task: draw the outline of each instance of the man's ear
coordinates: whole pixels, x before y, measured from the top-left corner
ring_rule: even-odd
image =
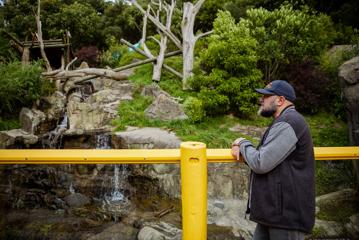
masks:
[[[285,102],[286,100],[284,96],[279,96],[277,99],[277,105],[282,106]]]

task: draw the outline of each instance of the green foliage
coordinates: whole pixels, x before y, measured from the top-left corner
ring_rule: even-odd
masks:
[[[114,37],[110,37],[107,44],[109,45],[108,49],[101,54],[100,59],[100,65],[104,66],[108,66],[112,68],[116,68],[116,67],[120,66],[121,59],[122,59],[124,55],[128,53],[128,47],[118,43],[115,39]]]
[[[85,3],[74,2],[73,4],[63,6],[60,11],[57,19],[61,25],[62,29],[68,29],[73,35],[70,41],[76,46],[83,46],[90,45],[97,42],[102,41],[102,37],[100,31],[100,22],[101,18],[94,8],[90,5]]]
[[[20,128],[20,123],[18,119],[19,118],[15,118],[3,119],[1,116],[0,119],[0,131],[3,131],[13,129]]]
[[[18,56],[14,49],[14,48],[11,47],[9,40],[5,38],[4,33],[3,34],[1,27],[0,29],[0,64],[4,64],[8,62],[14,61]]]
[[[253,112],[257,97],[253,90],[255,87],[259,87],[261,75],[260,71],[256,68],[257,60],[256,50],[257,45],[257,41],[249,35],[249,30],[240,25],[235,23],[234,19],[230,16],[229,12],[220,11],[217,18],[214,23],[214,33],[208,38],[208,49],[200,54],[200,61],[201,67],[209,73],[206,75],[198,74],[193,78],[189,80],[189,84],[194,90],[198,92],[198,98],[202,100],[206,113],[210,115],[221,114],[228,112],[230,110],[236,113],[247,115]]]
[[[0,98],[2,103],[0,106],[0,110],[1,114],[7,115],[11,115],[19,110],[23,107],[27,106],[27,107],[31,106],[34,101],[40,98],[44,94],[52,92],[55,87],[47,81],[44,82],[41,77],[42,67],[41,68],[42,62],[37,62],[31,65],[22,66],[20,62],[13,62],[6,65],[0,65]]]
[[[188,97],[184,103],[184,107],[186,115],[187,115],[192,122],[201,122],[204,118],[206,114],[205,113],[202,101],[197,98],[193,97]]]
[[[329,17],[323,14],[316,14],[312,12],[307,8],[299,10],[294,10],[292,6],[288,5],[283,5],[278,9],[271,11],[261,8],[248,10],[246,18],[241,20],[239,24],[248,30],[251,36],[255,38],[258,42],[257,54],[260,60],[259,65],[267,81],[277,78],[280,68],[290,63],[301,59],[314,58],[319,55],[333,42],[335,35],[333,25]]]

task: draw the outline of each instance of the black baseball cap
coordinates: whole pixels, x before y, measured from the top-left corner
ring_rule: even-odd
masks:
[[[257,92],[263,94],[268,95],[272,95],[283,96],[288,100],[292,102],[294,102],[296,98],[295,90],[294,89],[287,81],[281,80],[275,80],[271,82],[263,89],[255,89]]]

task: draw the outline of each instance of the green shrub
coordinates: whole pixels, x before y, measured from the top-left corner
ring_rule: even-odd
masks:
[[[251,36],[255,38],[258,42],[257,53],[259,57],[259,66],[263,73],[266,81],[274,80],[287,64],[297,60],[317,58],[333,41],[336,35],[333,24],[329,16],[322,14],[317,14],[306,8],[299,10],[294,10],[291,5],[286,4],[277,9],[271,11],[261,8],[248,10],[245,18],[241,19],[239,24],[244,27],[249,31]]]
[[[235,23],[229,12],[220,11],[217,18],[214,23],[214,32],[208,39],[208,49],[200,54],[200,65],[208,74],[198,74],[188,81],[190,85],[198,94],[198,98],[203,102],[205,111],[209,115],[223,114],[229,111],[239,114],[247,115],[253,112],[257,101],[257,94],[252,90],[260,86],[261,80],[261,74],[257,67],[257,58],[255,50],[257,46],[257,41],[249,35],[249,30],[240,25]]]
[[[8,115],[12,115],[17,112],[23,107],[31,107],[32,104],[43,95],[51,93],[54,89],[54,85],[47,80],[46,81],[41,78],[42,66],[41,68],[42,63],[40,61],[33,64],[24,66],[19,62],[13,62],[6,65],[0,65],[0,97],[1,101],[0,110],[1,114]]]
[[[184,107],[186,115],[189,117],[192,122],[201,122],[205,116],[206,115],[205,112],[202,101],[200,99],[193,97],[188,97],[184,103]]]
[[[108,42],[109,48],[101,54],[100,58],[100,62],[102,66],[108,66],[112,68],[115,68],[120,66],[129,64],[135,58],[142,58],[142,56],[137,53],[133,51],[130,51],[128,46],[120,44],[116,41],[114,37],[111,37]]]

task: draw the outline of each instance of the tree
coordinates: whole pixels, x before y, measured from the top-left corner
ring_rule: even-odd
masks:
[[[250,33],[259,43],[257,51],[259,58],[259,65],[264,75],[265,80],[268,81],[278,77],[281,68],[294,61],[308,58],[311,59],[316,57],[333,42],[335,35],[332,22],[329,17],[323,14],[318,14],[312,13],[307,7],[300,10],[294,10],[292,6],[288,5],[284,5],[277,9],[271,11],[261,8],[248,10],[246,18],[241,19],[239,24],[246,28]]]
[[[257,60],[256,49],[258,45],[257,41],[250,34],[249,30],[241,24],[236,24],[234,19],[229,12],[220,11],[214,23],[214,32],[209,38],[208,49],[204,51],[200,54],[200,65],[207,74],[196,74],[189,82],[190,86],[198,93],[198,97],[203,103],[206,113],[210,115],[222,114],[230,111],[234,113],[244,115],[252,113],[257,101],[257,95],[253,93],[253,89],[260,86],[262,73],[257,69]]]

